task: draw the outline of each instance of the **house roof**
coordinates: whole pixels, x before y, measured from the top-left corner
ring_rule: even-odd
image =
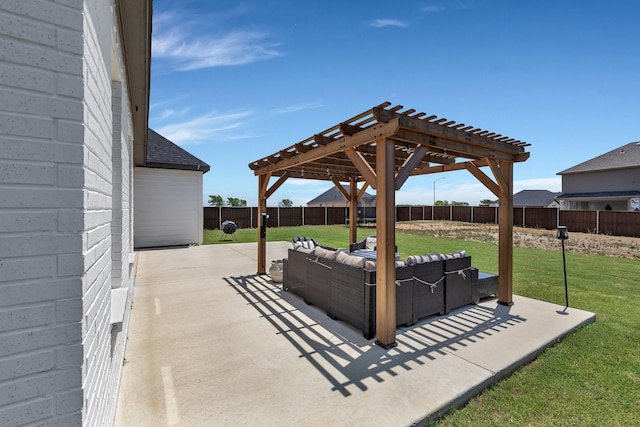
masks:
[[[133,123],[134,145],[133,149],[134,165],[143,167],[146,153],[149,101],[151,64],[152,0],[116,0],[116,9],[118,13],[118,24],[122,37],[122,44],[123,59],[125,64],[126,84],[129,94],[129,108]]]
[[[523,190],[513,195],[513,206],[549,206],[557,197],[561,193],[557,192],[551,192],[547,190]]]
[[[204,174],[210,170],[210,166],[206,163],[156,132],[149,128],[148,131],[147,142],[146,167],[172,169],[202,171]]]
[[[640,196],[640,191],[634,190],[629,191],[619,191],[597,192],[570,193],[563,193],[558,196],[559,199],[617,199],[624,199],[632,197],[636,197]]]
[[[608,170],[629,168],[636,167],[640,167],[640,141],[632,142],[617,148],[606,153],[567,169],[558,173],[558,175]]]
[[[346,199],[342,193],[334,186],[328,190],[318,196],[312,200],[308,202],[308,204],[317,203],[324,203],[339,202],[341,203],[346,202]],[[376,197],[366,192],[365,192],[361,200],[371,200],[376,198]],[[349,187],[344,185],[343,186],[342,186],[347,193],[349,192]]]

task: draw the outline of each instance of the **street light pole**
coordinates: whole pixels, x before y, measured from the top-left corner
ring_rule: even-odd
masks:
[[[433,181],[433,206],[435,206],[436,202],[436,182],[440,180],[444,179],[447,177],[442,177]]]

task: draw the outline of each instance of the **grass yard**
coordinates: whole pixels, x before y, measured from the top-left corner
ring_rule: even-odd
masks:
[[[626,259],[607,256],[566,252],[569,306],[597,313],[597,321],[570,335],[506,379],[494,385],[472,400],[463,408],[453,411],[434,425],[440,426],[481,426],[502,425],[531,426],[625,426],[640,425],[640,310],[638,306],[640,286],[640,266],[637,259]],[[564,305],[564,288],[561,251],[523,248],[514,248],[513,285],[515,294]],[[472,258],[473,265],[484,271],[497,273],[498,249],[496,244],[428,236],[408,230],[396,233],[396,243],[402,259],[411,254],[441,253],[464,249]],[[298,234],[311,237],[331,247],[348,247],[348,229],[343,226],[306,226],[268,229],[268,241],[289,241]],[[238,242],[256,242],[257,230],[237,230]],[[219,244],[222,231],[205,231],[204,243]],[[359,238],[375,233],[375,229],[358,229]]]

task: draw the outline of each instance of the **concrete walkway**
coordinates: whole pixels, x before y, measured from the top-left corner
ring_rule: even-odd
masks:
[[[322,312],[272,283],[268,276],[256,276],[257,247],[255,243],[204,246],[139,252],[136,283],[116,419],[116,426],[364,426],[393,426],[422,425],[453,406],[461,404],[488,386],[534,358],[543,350],[580,326],[595,321],[595,314],[570,308],[562,315],[562,306],[516,296],[512,307],[499,306],[494,299],[454,311],[446,316],[435,316],[413,326],[396,330],[398,347],[385,351],[353,329],[329,318]],[[267,260],[284,258],[290,243],[268,243]]]

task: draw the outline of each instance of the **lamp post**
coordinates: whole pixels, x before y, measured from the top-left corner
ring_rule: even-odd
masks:
[[[440,180],[444,179],[447,177],[442,177],[433,181],[433,206],[435,206],[436,202],[436,182]]]
[[[564,277],[565,295],[566,303],[565,310],[561,313],[566,314],[566,310],[568,307],[568,289],[567,284],[566,265],[565,250],[565,246],[564,242],[569,238],[568,231],[566,226],[558,226],[557,229],[557,236],[556,234],[557,239],[561,240],[562,244],[563,265]]]

